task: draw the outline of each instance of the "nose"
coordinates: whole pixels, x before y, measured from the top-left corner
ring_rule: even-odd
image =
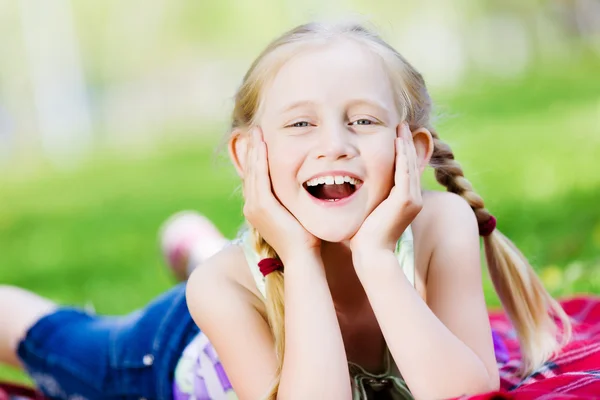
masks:
[[[336,160],[347,158],[349,159],[355,157],[358,153],[354,138],[354,133],[349,128],[344,125],[337,125],[335,126],[323,126],[321,132],[319,132],[319,137],[317,154],[317,158],[323,159]]]

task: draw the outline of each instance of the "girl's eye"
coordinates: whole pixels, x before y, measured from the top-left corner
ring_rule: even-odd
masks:
[[[353,125],[372,125],[374,122],[368,119],[360,119],[350,123]]]
[[[310,124],[306,121],[301,121],[294,123],[288,126],[291,127],[300,128],[304,127],[308,127]]]

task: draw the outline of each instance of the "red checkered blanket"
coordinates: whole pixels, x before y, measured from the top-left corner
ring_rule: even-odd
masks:
[[[563,349],[560,354],[545,364],[542,368],[523,380],[518,378],[515,373],[519,367],[520,357],[517,340],[513,329],[505,314],[501,313],[491,313],[490,318],[493,330],[497,333],[506,345],[508,352],[508,361],[500,365],[501,391],[476,396],[462,397],[461,400],[481,400],[504,399],[524,400],[535,399],[539,400],[578,399],[600,399],[600,297],[579,297],[561,301],[562,306],[573,321],[573,329],[574,333],[572,342]]]

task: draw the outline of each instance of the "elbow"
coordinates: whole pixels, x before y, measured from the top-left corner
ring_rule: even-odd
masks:
[[[477,395],[492,392],[498,391],[500,386],[499,378],[499,374],[497,370],[493,371],[486,371],[484,368],[479,376],[471,378],[469,386],[466,392],[461,395]]]
[[[469,396],[482,394],[490,392],[495,392],[499,390],[500,384],[499,371],[495,363],[492,365],[486,365],[481,361],[471,374],[465,374],[467,377],[464,388],[463,387],[464,393],[460,393],[459,395],[469,395]]]
[[[277,400],[294,400],[317,399],[346,400],[353,400],[352,387],[350,383],[342,382],[335,384],[333,380],[320,378],[314,379],[301,379],[297,381],[282,376],[276,397]]]
[[[456,376],[447,376],[444,382],[440,382],[440,386],[427,385],[420,390],[410,388],[413,395],[416,399],[429,399],[452,398],[457,398],[463,396],[473,396],[498,391],[500,386],[499,377],[497,372],[491,376],[484,368],[477,373],[466,374],[461,374],[463,379],[456,379]]]
[[[484,369],[480,375],[481,376],[471,377],[467,383],[468,387],[466,387],[464,393],[460,393],[459,395],[468,395],[466,396],[480,395],[485,393],[494,392],[498,391],[500,387],[499,375],[497,369],[495,372],[491,371],[485,371]]]
[[[353,399],[352,395],[345,396],[345,395],[336,394],[332,396],[332,395],[328,394],[324,394],[325,397],[310,397],[313,398],[323,399],[340,400],[353,400]],[[296,394],[289,396],[278,393],[276,397],[276,400],[304,400],[308,397],[306,397],[305,398],[303,394]]]
[[[334,393],[313,391],[309,392],[311,397],[306,397],[307,394],[301,391],[296,391],[296,393],[293,393],[278,391],[276,398],[278,400],[304,400],[308,398],[315,399],[320,399],[343,400],[352,400],[353,398],[351,393],[347,394],[338,392]]]
[[[494,370],[490,372],[490,376],[488,380],[488,387],[487,391],[498,391],[500,388],[500,380],[499,373],[498,369],[494,369]]]
[[[494,366],[486,369],[485,379],[482,377],[482,387],[479,393],[492,392],[500,390],[500,382],[499,371],[495,364]]]
[[[302,385],[301,384],[293,389],[280,386],[276,398],[278,400],[294,400],[317,399],[344,400],[351,400],[353,399],[351,387],[346,390],[338,388],[324,387],[319,387],[315,385],[306,384]]]
[[[499,381],[495,382],[488,380],[486,381],[478,382],[473,385],[468,392],[464,393],[464,395],[472,396],[475,395],[479,395],[491,392],[495,392],[499,390],[500,386]]]

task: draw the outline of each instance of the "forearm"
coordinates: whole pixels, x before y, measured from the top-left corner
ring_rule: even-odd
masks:
[[[441,322],[429,308],[406,278],[393,252],[381,251],[363,258],[357,266],[357,271],[392,355],[412,393],[419,399],[445,398],[468,394],[479,393],[491,389],[491,379],[482,360]]]
[[[351,399],[351,387],[345,350],[335,310],[320,258],[309,256],[286,262],[285,273],[285,326],[286,332],[284,360],[278,398],[287,399],[307,399],[311,398],[344,399]]]

